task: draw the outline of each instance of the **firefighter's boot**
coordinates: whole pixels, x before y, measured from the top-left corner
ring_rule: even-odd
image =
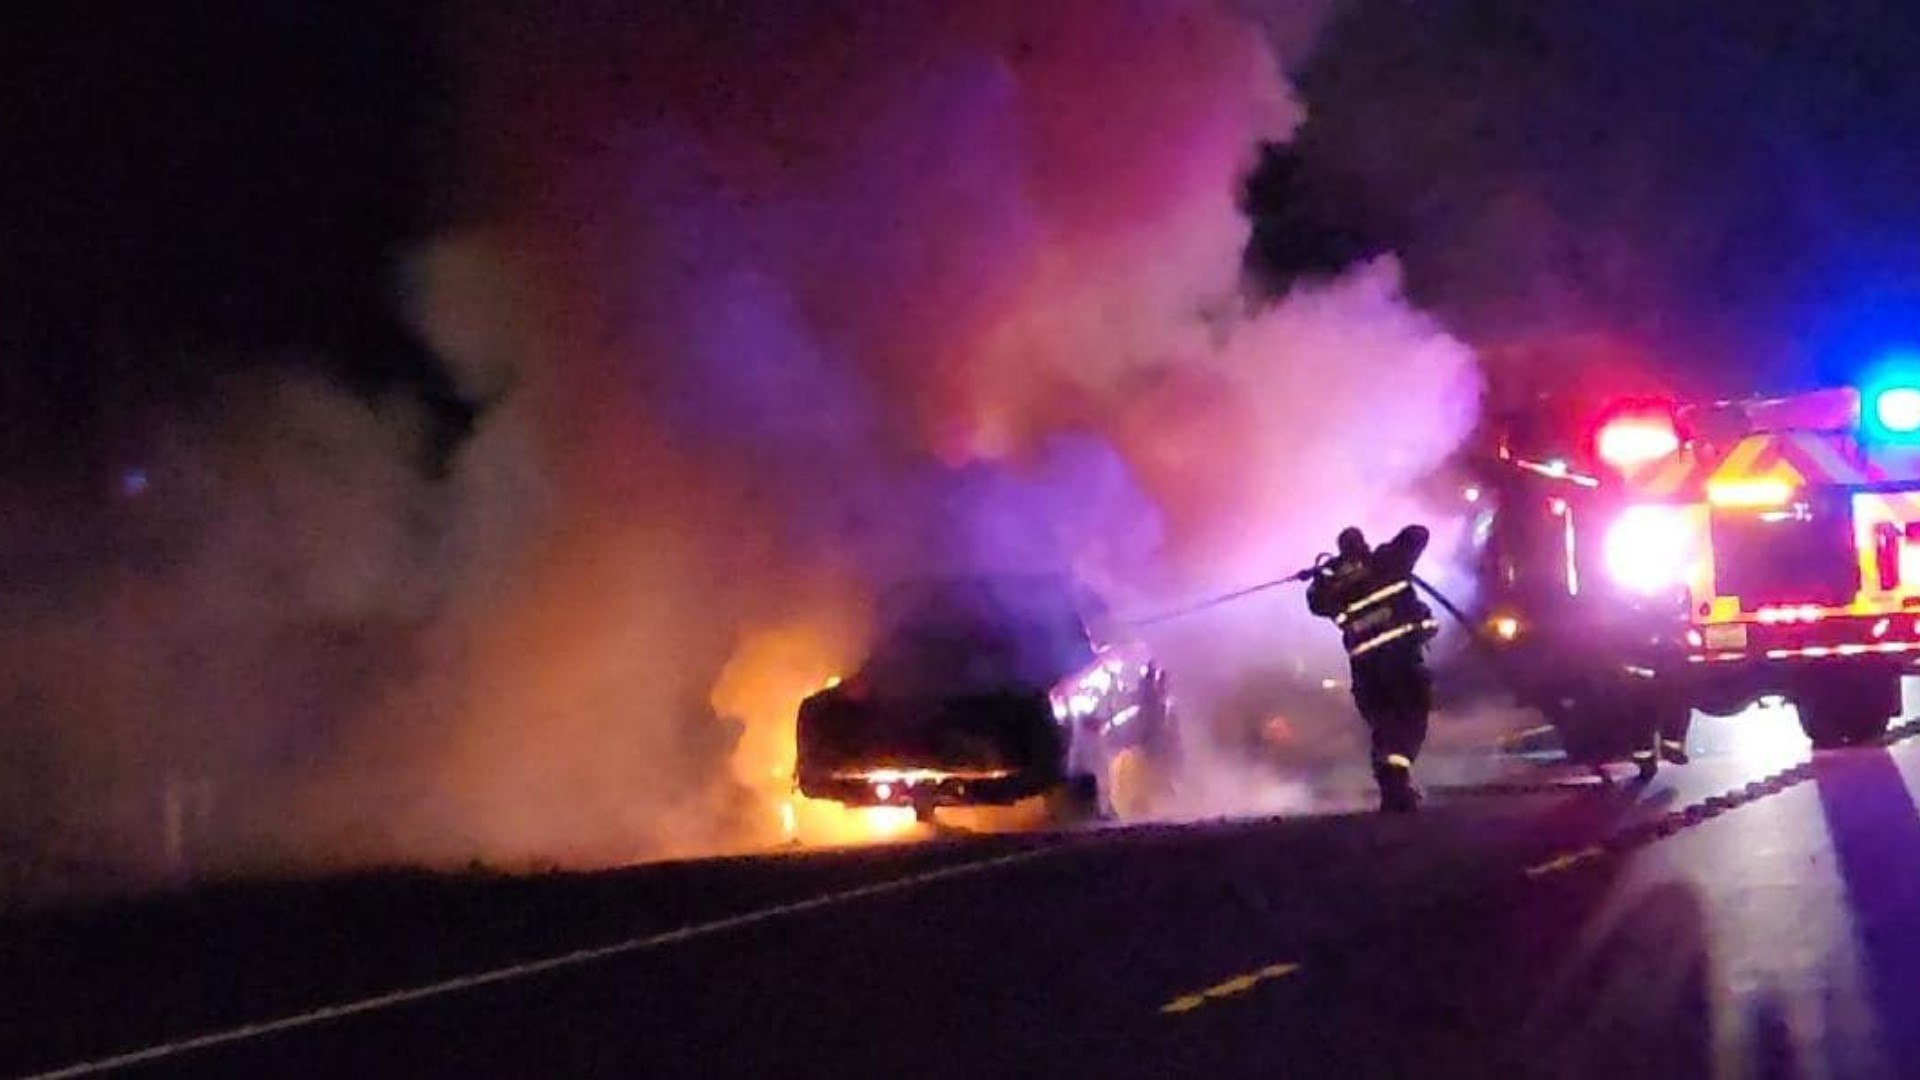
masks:
[[[1377,762],[1374,767],[1374,775],[1380,791],[1380,810],[1385,813],[1410,813],[1416,811],[1420,804],[1420,797],[1413,784],[1411,775],[1412,763],[1405,755],[1392,754]]]

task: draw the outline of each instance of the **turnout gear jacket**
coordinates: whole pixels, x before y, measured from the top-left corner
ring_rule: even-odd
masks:
[[[1343,644],[1349,656],[1356,660],[1392,643],[1424,644],[1438,629],[1431,611],[1416,593],[1410,580],[1414,567],[1429,542],[1429,530],[1417,524],[1406,527],[1390,541],[1363,554],[1347,554],[1326,564],[1315,576],[1306,595],[1312,614],[1331,619],[1342,631]]]

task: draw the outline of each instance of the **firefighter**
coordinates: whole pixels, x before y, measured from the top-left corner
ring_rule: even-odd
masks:
[[[1332,620],[1342,633],[1343,645],[1349,655],[1353,700],[1370,730],[1372,766],[1384,812],[1412,812],[1420,802],[1412,780],[1412,768],[1425,740],[1432,703],[1432,683],[1425,650],[1438,628],[1431,611],[1413,589],[1412,572],[1429,541],[1429,530],[1414,523],[1379,548],[1370,548],[1360,529],[1350,527],[1339,533],[1336,555],[1301,575],[1311,581],[1306,597],[1312,614]]]

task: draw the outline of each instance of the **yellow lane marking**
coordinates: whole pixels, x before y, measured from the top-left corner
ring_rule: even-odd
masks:
[[[1569,869],[1584,862],[1601,857],[1607,852],[1599,846],[1590,846],[1572,853],[1567,854],[1527,868],[1525,872],[1528,877],[1536,878],[1552,873]]]
[[[1297,963],[1275,963],[1250,972],[1239,975],[1194,993],[1175,998],[1164,1005],[1159,1010],[1162,1014],[1175,1015],[1192,1011],[1212,1000],[1218,1000],[1245,993],[1262,982],[1282,978],[1300,970]]]

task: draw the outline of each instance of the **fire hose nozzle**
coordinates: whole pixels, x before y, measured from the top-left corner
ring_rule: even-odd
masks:
[[[1329,565],[1336,560],[1332,553],[1320,553],[1311,565],[1298,571],[1290,577],[1292,581],[1305,582],[1310,581],[1324,573]]]

